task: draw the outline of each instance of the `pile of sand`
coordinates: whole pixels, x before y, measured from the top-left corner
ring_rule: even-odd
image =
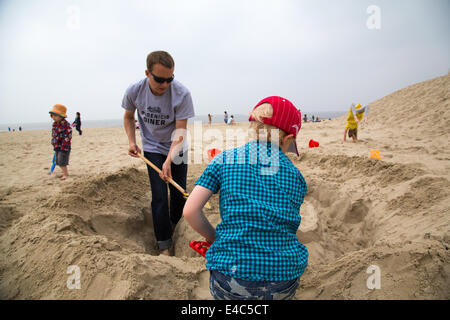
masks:
[[[450,299],[450,231],[450,191],[449,102],[450,76],[445,76],[404,88],[371,104],[369,125],[360,129],[360,143],[341,143],[346,117],[319,123],[305,123],[297,140],[302,156],[288,155],[307,180],[308,191],[301,209],[302,223],[297,233],[299,240],[307,246],[310,254],[309,265],[302,278],[295,299]],[[1,133],[0,192],[0,299],[210,299],[208,284],[209,275],[205,267],[205,259],[188,247],[190,240],[202,240],[182,218],[174,233],[175,257],[159,256],[156,249],[150,205],[151,196],[146,169],[143,163],[126,155],[126,138],[122,128],[86,129],[82,137],[74,135],[70,169],[73,177],[62,183],[48,173],[51,150],[48,132]],[[381,289],[369,290],[366,282],[370,275],[366,271],[372,265],[379,267],[381,274]],[[67,289],[68,266],[79,266],[81,289]],[[214,226],[220,222],[218,195],[214,195],[205,214]],[[205,168],[206,163],[189,166],[188,191]],[[370,149],[380,150],[381,160],[368,158]],[[311,138],[320,142],[320,148],[308,149],[307,144]],[[225,130],[226,125],[214,125],[214,129]],[[247,124],[239,124],[235,127],[246,128]]]
[[[450,76],[448,75],[427,81],[409,86],[393,93],[371,104],[370,114],[376,124],[382,126],[393,126],[399,129],[399,133],[411,135],[414,137],[424,137],[428,135],[437,136],[450,133],[450,117],[449,113],[450,105]]]

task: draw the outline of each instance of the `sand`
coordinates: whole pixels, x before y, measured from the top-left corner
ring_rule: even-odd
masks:
[[[297,233],[299,240],[307,246],[311,257],[294,299],[450,299],[450,211],[450,75],[409,86],[371,103],[369,124],[359,130],[360,143],[342,142],[346,117],[318,123],[304,123],[297,140],[301,157],[289,153],[290,160],[303,173],[309,188],[301,209],[302,224]],[[123,128],[84,129],[81,137],[74,131],[68,181],[59,181],[60,168],[50,175],[52,152],[49,131],[0,132],[0,299],[211,299],[208,286],[209,274],[205,267],[205,259],[188,247],[190,240],[203,240],[182,219],[174,232],[175,256],[159,256],[155,246],[150,206],[151,196],[145,164],[140,160],[127,156],[127,139]],[[204,162],[190,164],[188,174],[188,192],[208,164]],[[213,225],[220,223],[218,195],[214,195],[205,213]],[[367,280],[374,274],[366,272],[371,264],[380,268],[380,289],[368,289]],[[70,289],[68,266],[78,266],[80,273],[80,289]],[[214,123],[212,127],[224,135],[229,126]],[[370,159],[370,150],[380,150],[381,159]],[[320,148],[308,148],[309,138],[320,142]],[[238,123],[234,128],[247,129],[248,123]],[[201,142],[202,136],[193,136],[195,143]]]

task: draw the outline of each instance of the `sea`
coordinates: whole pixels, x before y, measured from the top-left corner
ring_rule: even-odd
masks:
[[[38,130],[51,130],[52,124],[50,120],[46,122],[26,123],[18,123],[0,124],[0,132],[19,131],[19,126],[23,131]],[[97,120],[82,119],[82,128],[93,128],[116,127],[123,127],[123,119]],[[315,117],[319,116],[319,119],[334,119],[347,113],[345,112],[332,111],[328,112],[311,112],[305,111],[302,115],[302,118],[306,113],[309,121],[313,114]],[[208,115],[200,115],[190,119],[188,123],[201,122],[207,125],[208,121]],[[242,114],[235,114],[234,117],[236,122],[248,122],[248,115]],[[216,115],[212,115],[212,123],[223,123],[224,119],[223,114],[218,114]],[[74,121],[74,119],[69,119],[70,123]]]

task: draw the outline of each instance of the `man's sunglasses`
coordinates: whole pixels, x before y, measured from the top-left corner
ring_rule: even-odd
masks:
[[[174,75],[173,75],[169,78],[164,78],[155,76],[154,74],[150,72],[150,73],[153,77],[153,78],[156,82],[161,84],[165,82],[170,83],[174,80]]]

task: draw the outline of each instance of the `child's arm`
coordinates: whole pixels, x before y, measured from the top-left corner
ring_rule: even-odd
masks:
[[[364,121],[367,125],[368,121],[369,105],[367,105],[363,107],[365,111]]]
[[[183,212],[184,217],[191,227],[210,242],[214,242],[215,238],[215,229],[209,222],[202,212],[202,209],[208,200],[211,196],[213,192],[207,188],[197,185],[193,190],[189,196],[185,204]]]
[[[352,103],[351,109],[356,122],[359,123],[359,121],[356,115],[357,113],[361,113],[363,112],[365,113],[364,118],[364,120],[367,124],[368,119],[369,105],[364,105],[366,106],[359,108],[361,109],[356,109],[355,105],[353,104]]]

